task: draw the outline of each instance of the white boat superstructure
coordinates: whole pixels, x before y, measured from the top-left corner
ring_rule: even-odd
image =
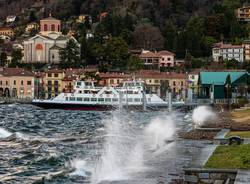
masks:
[[[168,102],[165,101],[155,94],[145,94],[144,86],[144,82],[140,81],[125,81],[122,87],[96,87],[93,82],[77,81],[75,84],[73,93],[62,93],[56,97],[52,99],[48,100],[34,100],[32,104],[45,108],[54,108],[91,110],[94,109],[109,109],[125,107],[130,107],[135,106],[133,107],[152,106],[167,106]]]

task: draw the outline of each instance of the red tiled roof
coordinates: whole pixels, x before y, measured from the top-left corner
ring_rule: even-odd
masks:
[[[151,52],[148,52],[140,54],[140,56],[138,57],[143,58],[160,58],[161,56],[159,54]]]
[[[147,71],[143,70],[139,72],[138,77],[145,78],[159,78],[174,79],[187,79],[187,75],[183,73],[171,73],[167,72],[151,71]]]
[[[131,75],[123,73],[117,73],[113,72],[115,73],[99,73],[99,76],[102,78],[131,78]]]
[[[34,73],[31,72],[20,68],[3,68],[0,72],[1,75],[6,76],[32,76],[30,77],[35,76]]]
[[[50,70],[49,70],[45,73],[64,73],[64,70],[58,69],[52,69]]]
[[[217,48],[226,49],[230,49],[235,48],[233,49],[242,48],[244,47],[241,45],[235,45],[229,44],[225,44],[221,42],[219,43],[214,44],[214,47]]]
[[[169,51],[165,50],[161,51],[160,50],[157,54],[162,56],[163,55],[170,55],[174,56],[175,54]]]

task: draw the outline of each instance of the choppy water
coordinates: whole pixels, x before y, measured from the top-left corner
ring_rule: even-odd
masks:
[[[41,183],[55,184],[64,183],[70,184],[97,183],[148,184],[168,183],[173,179],[183,177],[182,168],[188,165],[193,156],[197,156],[201,149],[209,143],[205,142],[190,141],[179,139],[177,135],[178,131],[189,130],[191,122],[184,121],[185,114],[181,114],[175,113],[175,125],[176,131],[173,136],[173,140],[158,149],[152,149],[151,145],[145,145],[145,141],[143,135],[149,123],[160,118],[164,118],[167,113],[159,112],[149,112],[145,113],[139,112],[122,113],[116,112],[94,112],[74,111],[52,110],[44,110],[38,109],[30,105],[4,105],[0,106],[0,183],[18,183],[16,184]],[[107,142],[112,144],[107,146]],[[109,134],[117,133],[113,135]]]

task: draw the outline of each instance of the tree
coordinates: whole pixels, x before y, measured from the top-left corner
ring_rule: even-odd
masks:
[[[73,67],[80,67],[82,63],[81,64],[80,55],[80,49],[76,41],[72,39],[70,39],[67,43],[65,48],[64,48],[59,51],[60,59],[60,65],[62,68]]]
[[[141,24],[137,25],[133,33],[133,47],[139,49],[155,50],[159,50],[163,48],[164,46],[164,38],[161,33],[158,27],[155,27],[149,24]]]
[[[9,67],[15,67],[19,66],[20,63],[22,59],[23,55],[21,49],[14,49],[11,54],[12,59],[10,65],[9,63]]]
[[[171,21],[167,21],[165,27],[163,31],[163,35],[165,39],[164,46],[164,48],[168,50],[173,51],[174,47],[174,42],[176,38],[176,33],[177,35],[176,29],[174,25]]]
[[[36,12],[32,10],[33,11],[30,11],[29,17],[29,21],[32,22],[36,21],[37,19]]]
[[[4,67],[6,65],[7,61],[7,54],[4,52],[3,51],[0,55],[0,66]]]
[[[113,68],[125,69],[127,65],[127,62],[129,57],[128,46],[126,42],[120,37],[113,37],[108,40],[105,47],[105,58],[109,65],[110,64],[111,64]]]
[[[132,55],[131,55],[128,60],[128,70],[131,72],[136,72],[143,68],[143,62],[138,56]]]

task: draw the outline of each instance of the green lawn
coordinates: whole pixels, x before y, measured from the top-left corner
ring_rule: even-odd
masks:
[[[206,163],[204,167],[206,168],[225,169],[250,169],[250,145],[239,145],[237,146],[218,146],[213,154],[209,159],[207,163]]]
[[[250,138],[250,131],[230,131],[226,136],[226,138],[233,136],[240,136],[242,138]]]

